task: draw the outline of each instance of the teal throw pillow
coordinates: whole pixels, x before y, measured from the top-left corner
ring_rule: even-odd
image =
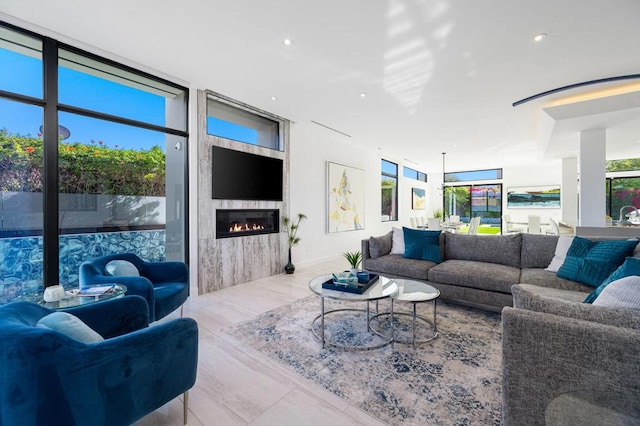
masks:
[[[405,250],[403,256],[405,258],[431,261],[439,264],[442,260],[439,242],[441,231],[437,231],[419,230],[403,227]]]
[[[64,312],[53,312],[40,319],[37,324],[38,327],[47,328],[58,332],[79,341],[86,343],[92,343],[99,342],[104,340],[101,335],[96,332],[88,326],[81,320],[77,317],[71,314]]]
[[[580,237],[575,237],[568,251],[564,262],[556,274],[558,277],[575,281],[594,287],[598,287],[619,265],[623,263],[624,259],[632,254],[634,249],[638,241],[616,240],[611,240],[596,242]]]
[[[623,264],[612,273],[604,282],[588,295],[584,302],[585,303],[593,303],[596,299],[609,284],[620,279],[631,276],[640,276],[640,259],[631,257],[627,257]]]

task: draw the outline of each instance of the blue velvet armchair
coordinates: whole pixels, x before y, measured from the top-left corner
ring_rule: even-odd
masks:
[[[189,296],[189,275],[187,265],[182,262],[145,262],[133,253],[124,253],[99,257],[82,263],[79,272],[79,282],[81,288],[88,286],[109,283],[116,283],[125,285],[127,289],[126,295],[138,295],[145,298],[149,306],[149,317],[151,322],[161,319],[181,306]],[[106,265],[113,260],[124,260],[134,264],[141,276],[113,276],[108,274],[105,269]]]
[[[0,426],[90,425],[129,425],[183,393],[187,404],[187,391],[195,384],[198,352],[198,331],[196,322],[188,318],[179,318],[148,327],[148,306],[143,298],[134,295],[73,308],[66,309],[106,339],[93,343],[83,343],[57,331],[36,326],[37,322],[52,311],[37,304],[26,302],[14,302],[0,307]],[[187,410],[185,404],[185,423]]]

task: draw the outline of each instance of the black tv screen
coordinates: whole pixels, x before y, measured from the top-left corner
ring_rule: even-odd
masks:
[[[262,156],[230,149],[213,146],[212,151],[212,175],[213,199],[255,200],[283,201],[283,161],[280,159]]]

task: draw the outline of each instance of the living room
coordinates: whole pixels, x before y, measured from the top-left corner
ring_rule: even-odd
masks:
[[[599,195],[605,192],[604,164],[595,170],[578,166],[593,160],[581,148],[581,132],[606,128],[606,143],[600,138],[596,161],[637,158],[638,146],[638,59],[632,53],[639,34],[635,20],[640,9],[629,0],[607,5],[572,1],[560,6],[550,1],[524,8],[503,0],[481,7],[464,7],[445,1],[368,3],[300,5],[272,2],[249,6],[223,2],[174,5],[145,2],[135,4],[61,1],[37,3],[0,0],[0,20],[173,82],[188,89],[188,174],[188,256],[191,273],[191,297],[186,308],[205,319],[203,287],[198,284],[201,258],[199,201],[198,164],[206,159],[198,154],[199,120],[198,92],[210,90],[255,109],[284,118],[290,122],[286,150],[289,168],[285,215],[307,215],[299,229],[300,242],[292,250],[292,260],[298,270],[279,285],[297,286],[290,294],[300,297],[310,294],[306,285],[313,275],[348,267],[340,253],[361,249],[361,240],[386,234],[394,227],[410,226],[412,216],[430,217],[443,206],[443,174],[449,172],[501,169],[501,178],[470,183],[502,185],[501,213],[523,222],[531,213],[572,226],[605,226],[606,205]],[[328,162],[361,170],[364,177],[363,227],[347,232],[329,232]],[[562,187],[562,208],[520,209],[507,207],[507,189],[549,186]],[[398,165],[396,220],[381,219],[381,160]],[[601,97],[616,97],[625,105],[583,105],[573,111],[559,111],[550,101],[565,100],[573,95],[594,93]],[[519,100],[564,86],[621,76],[635,77],[571,88],[513,106]],[[242,282],[234,281],[220,286],[231,291],[217,295],[221,308]],[[412,206],[412,189],[425,190],[424,210]],[[427,174],[426,182],[402,176],[405,166]],[[255,302],[259,311],[286,302],[275,296],[274,304]],[[596,185],[575,186],[578,177],[602,181]],[[264,276],[252,281],[251,286],[278,278]],[[600,92],[615,87],[623,92]],[[282,251],[282,269],[288,261]],[[198,396],[192,392],[193,404],[198,404]],[[243,306],[237,299],[230,306]]]

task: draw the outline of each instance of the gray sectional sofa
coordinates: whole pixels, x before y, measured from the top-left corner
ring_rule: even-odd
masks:
[[[576,282],[558,278],[555,273],[546,270],[554,255],[559,236],[522,234],[499,236],[475,236],[445,233],[440,235],[441,263],[403,258],[401,254],[391,254],[392,238],[391,233],[361,241],[365,269],[393,277],[411,278],[428,283],[439,289],[444,299],[492,310],[502,310],[502,425],[507,426],[560,425],[636,425],[640,424],[640,311],[582,303],[593,288]]]
[[[413,279],[425,282],[439,289],[443,299],[500,312],[504,306],[514,306],[511,288],[514,284],[525,283],[565,290],[572,290],[587,293],[594,289],[583,284],[556,277],[556,274],[545,270],[553,258],[558,238],[554,235],[517,234],[498,236],[471,235],[446,233],[440,234],[441,263],[404,258],[401,254],[391,254],[392,231],[386,235],[362,240],[363,265],[366,270],[392,277]]]

